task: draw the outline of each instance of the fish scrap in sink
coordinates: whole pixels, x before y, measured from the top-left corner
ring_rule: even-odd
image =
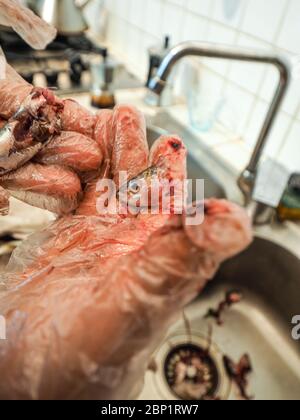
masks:
[[[232,396],[231,390],[235,390],[237,399],[248,400],[253,400],[254,396],[250,395],[248,391],[249,383],[249,377],[254,370],[250,356],[246,352],[236,364],[231,357],[220,349],[213,339],[214,328],[210,322],[208,326],[208,333],[202,336],[197,329],[193,330],[185,311],[183,311],[183,323],[185,333],[179,339],[177,333],[171,335],[153,357],[147,369],[156,377],[155,383],[159,383],[161,376],[165,376],[164,382],[173,396],[183,400],[207,400],[211,401],[226,400]],[[228,291],[216,310],[210,309],[205,319],[211,318],[216,319],[219,326],[224,325],[221,315],[225,309],[230,309],[233,304],[238,304],[242,299],[242,294],[237,291]],[[162,361],[158,360],[162,354]],[[199,339],[200,335],[204,338]]]
[[[221,301],[218,306],[217,309],[210,308],[205,316],[205,318],[212,318],[216,319],[218,325],[220,326],[224,324],[224,322],[222,318],[222,316],[225,311],[225,310],[230,308],[234,305],[241,302],[243,298],[243,296],[241,292],[237,291],[230,291],[226,293],[224,300]]]
[[[248,354],[244,354],[238,363],[233,362],[231,358],[225,355],[224,354],[223,360],[226,372],[229,377],[237,386],[239,390],[241,398],[248,400],[253,400],[254,398],[253,396],[249,396],[246,389],[248,385],[248,381],[247,379],[248,375],[252,373],[253,370],[251,360]]]

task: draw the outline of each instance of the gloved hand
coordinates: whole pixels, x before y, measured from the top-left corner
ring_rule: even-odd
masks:
[[[205,222],[195,226],[187,225],[185,215],[167,214],[151,214],[144,208],[136,214],[100,214],[97,202],[103,194],[94,179],[88,186],[77,214],[63,217],[41,232],[33,236],[14,252],[6,273],[1,279],[0,312],[7,319],[7,341],[0,341],[0,398],[46,399],[124,399],[136,397],[150,356],[184,306],[194,298],[214,275],[221,262],[245,248],[251,241],[250,222],[244,211],[235,205],[214,199],[205,201]],[[95,126],[95,138],[101,147],[105,162],[102,176],[110,176],[120,187],[119,171],[127,171],[130,181],[124,189],[130,202],[138,196],[151,194],[151,178],[154,174],[162,180],[183,180],[186,176],[186,150],[182,141],[175,136],[159,138],[149,154],[146,139],[145,121],[134,108],[122,106],[112,111],[103,111],[97,118]],[[145,180],[146,190],[140,190],[136,182],[141,179]]]
[[[0,47],[0,128],[6,125],[6,129],[2,129],[0,133],[0,175],[8,174],[11,169],[19,168],[36,154],[39,148],[39,144],[32,145],[32,140],[25,134],[30,134],[29,119],[23,119],[23,123],[19,122],[19,127],[16,126],[16,120],[11,121],[11,125],[7,125],[7,120],[15,114],[32,90],[32,86],[25,82],[10,66],[6,65],[6,60]],[[56,198],[53,198],[49,189],[47,178],[50,176],[49,182],[54,181],[51,177],[51,170],[36,166],[31,168],[22,170],[20,174],[16,174],[16,182],[14,178],[15,174],[2,182],[9,184],[7,190],[2,189],[0,182],[0,215],[8,214],[9,207],[9,188],[14,188],[14,195],[20,195],[19,190],[23,189],[20,198],[29,203],[36,201],[36,205],[57,212],[66,212],[77,206],[76,195],[81,188],[79,179],[72,173],[57,167],[56,171],[61,179],[52,185],[58,189]],[[5,26],[9,26],[19,34],[32,48],[43,49],[54,39],[57,33],[56,29],[41,19],[17,0],[0,0],[0,23]],[[74,183],[73,197],[67,197],[60,207],[58,200],[62,199],[58,192],[64,180]],[[68,141],[70,147],[72,137],[69,136]],[[36,177],[36,183],[32,182],[32,177]],[[50,197],[45,202],[48,192]],[[30,191],[33,185],[33,192]]]
[[[96,122],[96,117],[73,100],[58,100],[49,89],[38,89],[27,83],[7,64],[6,69],[6,78],[0,81],[0,117],[2,121],[2,128],[0,135],[0,213],[7,214],[9,205],[9,194],[29,204],[51,211],[60,215],[69,213],[77,208],[82,195],[82,190],[86,185],[86,180],[96,176],[101,167],[103,157],[100,147],[94,139],[94,130]]]
[[[110,176],[120,188],[115,198],[122,201],[120,191],[124,190],[129,202],[151,195],[151,177],[155,175],[161,180],[184,180],[186,173],[186,150],[181,140],[176,137],[161,137],[148,154],[144,120],[136,110],[130,107],[117,107],[114,112],[104,111],[94,117],[71,101],[60,102],[47,90],[38,90],[30,100],[29,107],[30,118],[10,121],[10,130],[0,136],[0,170],[7,172],[0,178],[0,185],[7,189],[0,192],[0,203],[7,200],[7,191],[29,203],[64,213],[77,208],[76,214],[64,216],[43,231],[33,236],[14,252],[6,273],[0,279],[0,314],[6,318],[7,340],[0,342],[0,398],[17,399],[52,399],[93,398],[97,399],[132,398],[136,396],[150,355],[182,308],[201,291],[208,279],[212,277],[222,261],[245,248],[251,241],[250,222],[244,211],[238,207],[225,201],[209,200],[204,203],[205,219],[201,225],[189,226],[184,215],[176,215],[172,206],[175,198],[170,190],[171,211],[167,214],[150,214],[145,207],[135,214],[99,213],[99,202],[104,194],[96,180]],[[6,80],[0,82],[0,116],[6,121],[18,111],[32,92],[32,87],[20,79],[8,66]],[[84,164],[82,144],[87,144],[89,153],[92,147],[90,137],[94,138],[101,156],[94,172],[86,174]],[[17,4],[15,0],[0,0],[0,7],[9,10],[7,24],[18,25],[24,21],[22,16],[15,14]],[[38,163],[28,162],[28,148],[39,147],[41,134],[51,138],[39,156],[34,153],[29,160],[38,159]],[[120,171],[127,171],[130,182],[124,186],[120,182]],[[53,142],[52,134],[60,120],[63,130]],[[32,117],[38,111],[38,117],[43,117],[46,130]],[[80,207],[78,197],[82,193],[80,179],[85,189]],[[79,133],[87,138],[79,137],[65,132]],[[20,169],[10,172],[15,163]],[[137,181],[146,181],[141,189]],[[23,35],[30,36],[26,29]]]
[[[57,33],[56,29],[41,19],[25,6],[23,6],[19,0],[0,0],[0,25],[8,26],[15,30],[33,49],[44,49],[55,37]]]

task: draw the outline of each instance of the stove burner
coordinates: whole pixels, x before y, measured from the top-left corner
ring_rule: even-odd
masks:
[[[215,363],[208,353],[208,351],[195,344],[181,344],[172,349],[166,357],[164,365],[164,373],[168,384],[171,390],[178,398],[186,400],[197,400],[214,399],[219,385],[219,374]]]
[[[48,45],[47,49],[42,51],[37,51],[28,46],[19,35],[12,31],[4,28],[0,26],[0,44],[5,54],[8,61],[15,69],[20,74],[30,83],[46,86],[50,86],[57,87],[62,93],[66,92],[70,89],[76,91],[89,91],[91,83],[90,61],[90,57],[99,56],[103,56],[108,49],[95,45],[84,33],[70,36],[58,35],[54,41]],[[63,78],[58,77],[63,74]]]
[[[30,84],[33,84],[34,78],[34,74],[30,72],[26,73],[28,72],[24,73],[21,75],[25,81],[26,81]]]
[[[50,87],[58,87],[58,79],[59,73],[56,71],[47,70],[46,72],[45,70],[45,74],[47,82],[47,86]]]
[[[68,48],[72,49],[77,52],[84,53],[92,53],[99,54],[103,55],[106,49],[98,46],[93,43],[84,33],[81,33],[77,35],[57,35],[54,41],[47,46],[47,51],[58,52],[64,52]],[[8,46],[10,47],[7,51],[7,55],[16,58],[21,56],[23,58],[25,53],[30,56],[35,56],[37,52],[33,49],[15,32],[8,28],[0,26],[0,42],[2,47]]]

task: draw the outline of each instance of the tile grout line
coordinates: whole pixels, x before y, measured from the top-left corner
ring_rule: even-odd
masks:
[[[226,86],[229,84],[240,90],[240,91],[252,96],[257,102],[261,102],[265,104],[269,104],[269,101],[262,97],[257,94],[255,94],[243,86],[236,82],[227,78],[212,68],[203,63],[200,64],[200,65],[213,74],[219,78],[223,80],[223,81]],[[148,32],[144,30],[140,29],[140,28],[124,19],[121,19],[127,24],[129,24],[135,27],[135,29],[145,35],[150,36],[157,39],[158,42],[160,38],[156,38],[155,36]],[[284,110],[281,111],[285,116],[292,117],[294,116]]]
[[[260,93],[263,87],[266,77],[267,76],[269,67],[266,66],[261,80],[256,93],[255,94],[255,100],[252,108],[250,112],[248,113],[250,114],[245,128],[245,132],[250,127],[251,121],[255,110],[257,106],[260,101]],[[283,26],[283,24],[287,15],[290,5],[290,0],[286,0],[287,2],[287,7],[286,7],[278,25],[277,32],[276,32],[272,41],[272,44],[276,45],[276,41],[278,40],[282,30]],[[280,114],[283,110],[281,105]],[[284,142],[284,138],[283,138],[280,143]],[[266,101],[268,104],[269,105],[269,101]],[[278,150],[280,149],[279,147]]]
[[[280,158],[279,157],[282,152],[284,148],[285,144],[287,144],[288,138],[294,124],[295,118],[295,112],[293,117],[291,115],[290,120],[288,126],[277,149],[276,156],[276,157]],[[287,0],[287,4],[281,19],[279,29],[277,35],[274,40],[274,43],[276,43],[280,37],[280,36],[282,32],[284,23],[288,14],[289,9],[291,6],[291,0]],[[281,106],[280,112],[284,111],[283,110],[283,103]],[[300,103],[296,110],[300,109]]]
[[[285,48],[279,47],[276,45],[253,35],[248,33],[241,30],[237,30],[236,28],[232,28],[225,24],[218,21],[205,16],[198,13],[195,13],[197,16],[209,21],[212,23],[217,24],[224,27],[224,29],[229,29],[233,31],[234,32],[236,31],[241,35],[245,36],[254,40],[262,43],[271,48],[276,49],[284,53],[286,53],[290,55],[295,56],[300,55],[297,53],[292,51]],[[111,14],[112,14],[116,17],[122,19],[140,29],[141,31],[146,32],[153,36],[153,34],[151,34],[144,29],[136,25],[130,21],[128,17],[124,17],[112,12]],[[186,10],[182,6],[176,5],[173,3],[169,3],[169,4],[181,9]],[[286,0],[289,1],[291,0]]]
[[[246,11],[248,7],[248,5],[244,5],[246,6],[243,6],[243,10],[241,14],[240,19],[238,23],[237,28],[234,29],[235,33],[234,45],[237,45],[239,37],[239,30],[244,20],[246,15]],[[232,83],[229,77],[232,66],[232,62],[230,62],[230,64],[227,69],[225,76],[225,82],[223,88],[223,93],[225,96],[225,93],[229,85],[229,83]]]
[[[274,48],[290,53],[292,52],[286,49],[277,47],[276,43],[280,36],[291,2],[291,0],[287,0],[287,6],[282,14],[281,19],[278,25],[278,33],[270,43],[260,38],[241,30],[240,27],[243,20],[241,17],[238,28],[232,28],[228,25],[217,20],[212,17],[208,17],[198,13],[192,12],[197,16],[203,18],[207,23],[207,33],[209,33],[210,25],[213,23],[217,24],[224,28],[233,30],[237,41],[241,35],[244,35],[251,39],[259,41]],[[232,81],[228,78],[230,72],[229,67],[226,71],[225,76],[222,77],[218,72],[202,64],[211,72],[224,80],[224,86],[231,84],[240,90],[249,94],[254,97],[254,102],[245,125],[246,130],[249,125],[255,108],[259,102],[266,104],[269,102],[260,96],[260,92],[267,75],[267,69],[265,69],[258,91],[254,94],[236,82]],[[282,151],[286,141],[292,129],[294,122],[300,121],[298,117],[300,110],[300,103],[292,115],[281,108],[280,114],[284,115],[290,119],[289,123],[279,147],[278,148],[278,153]],[[187,15],[192,11],[189,8],[182,5],[174,4],[167,0],[167,3],[177,8],[183,9],[183,16],[186,22]],[[156,38],[156,36],[138,25],[133,25],[142,35]],[[128,17],[125,18],[113,12],[117,19],[121,19],[128,24],[133,24]],[[243,17],[244,18],[246,14],[247,6],[244,6]],[[213,10],[213,2],[211,2],[210,10],[211,14]],[[162,4],[161,0],[159,4]]]
[[[297,53],[287,49],[279,47],[275,44],[272,42],[264,40],[264,39],[257,36],[244,31],[242,29],[238,29],[239,33],[250,38],[252,38],[256,41],[261,42],[269,46],[280,50],[286,53],[294,55],[297,55]],[[235,30],[235,29],[224,23],[211,17],[204,15],[196,11],[192,11],[193,14],[202,18],[209,20],[213,23],[220,24],[218,25],[222,26],[227,29]],[[187,7],[173,3],[168,0],[166,0],[168,4],[172,5],[179,8],[185,9],[191,12],[191,10]],[[286,0],[289,1],[290,3],[290,0]]]
[[[280,145],[279,145],[277,154],[279,155],[283,150],[289,136],[292,130],[293,126],[295,122],[298,122],[298,120],[296,117],[296,116],[300,110],[300,104],[299,104],[294,115],[294,118],[290,118],[292,119],[290,121],[288,127],[285,134],[285,139],[283,139]]]

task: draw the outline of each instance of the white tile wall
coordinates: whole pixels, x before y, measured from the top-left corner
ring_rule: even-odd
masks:
[[[258,94],[259,92],[264,74],[265,66],[261,64],[251,63],[247,63],[235,62],[231,64],[230,72],[228,76],[229,80],[236,83],[243,88],[247,90],[253,94]],[[259,41],[241,33],[236,41],[236,45],[247,48],[252,48],[259,49],[266,48],[267,50],[267,45]]]
[[[300,165],[299,141],[300,122],[296,122],[292,125],[286,142],[282,146],[279,156],[280,160],[284,163],[288,160],[290,164],[291,169],[294,171],[299,171]]]
[[[273,42],[277,38],[279,25],[285,13],[286,7],[286,1],[282,0],[246,0],[246,13],[243,22],[241,26],[241,30],[253,36],[268,42]]]
[[[187,0],[186,5],[187,3],[187,8],[193,12],[206,17],[211,17],[213,12],[214,4],[215,0]]]
[[[217,0],[213,2],[213,13],[212,15],[213,19],[229,27],[234,28],[238,28],[244,16],[246,3],[248,3],[243,0],[229,0],[225,1],[221,0]]]
[[[300,4],[299,0],[289,0],[289,2],[286,15],[279,34],[278,42],[278,46],[282,48],[287,49],[295,53],[300,54],[300,46],[299,42],[300,36],[300,26],[299,22],[300,10]]]
[[[115,51],[130,63],[132,68],[141,78],[145,78],[147,67],[147,48],[159,42],[166,33],[171,34],[173,44],[188,40],[197,40],[272,50],[277,50],[286,54],[295,55],[294,60],[300,62],[300,0],[105,0],[109,11],[109,22],[107,36]],[[215,92],[216,86],[220,86],[220,96],[225,95],[225,106],[219,118],[223,125],[235,130],[245,143],[245,148],[252,148],[254,144],[278,79],[276,71],[261,65],[234,63],[203,59],[202,64],[207,71],[199,73],[205,83],[215,83],[214,87],[205,90]],[[291,169],[300,171],[300,63],[299,65],[289,92],[283,104],[280,115],[272,132],[270,141],[266,151],[269,155],[276,156]],[[215,77],[207,77],[208,71],[213,73]],[[218,78],[218,84],[212,81]]]

